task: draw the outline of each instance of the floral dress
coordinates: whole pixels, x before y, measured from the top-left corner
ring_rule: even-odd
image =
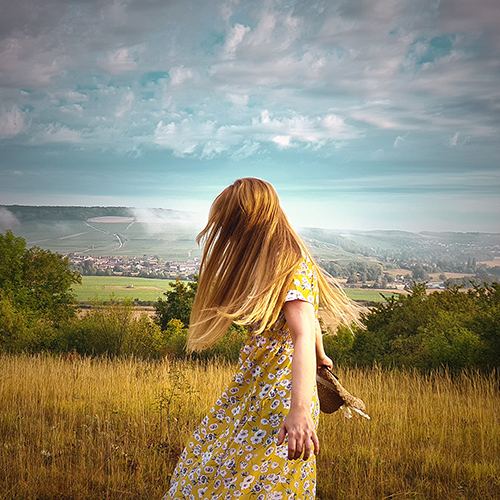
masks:
[[[237,371],[229,385],[193,434],[182,454],[171,479],[171,487],[163,499],[214,500],[244,499],[263,500],[310,500],[315,498],[316,482],[316,467],[314,455],[307,460],[287,460],[287,442],[277,447],[278,434],[282,423],[290,408],[292,379],[291,368],[293,344],[283,313],[274,327],[257,335],[250,330],[248,339],[241,352]],[[310,261],[306,258],[299,266],[285,300],[303,300],[312,304],[317,315],[318,303],[318,292],[316,276]],[[317,427],[319,417],[319,405],[315,389],[310,412]]]

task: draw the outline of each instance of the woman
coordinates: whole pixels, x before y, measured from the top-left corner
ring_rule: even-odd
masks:
[[[319,412],[315,381],[316,366],[333,366],[324,352],[317,315],[319,303],[347,324],[355,319],[355,310],[340,288],[323,276],[298,236],[293,230],[280,206],[277,194],[270,184],[260,179],[246,178],[237,180],[216,198],[211,208],[208,224],[197,238],[204,243],[198,290],[192,310],[188,344],[189,351],[206,349],[218,340],[233,322],[248,326],[249,334],[241,353],[238,367],[232,381],[194,433],[182,454],[171,479],[171,487],[164,499],[242,499],[271,500],[288,499],[307,500],[316,497],[315,456],[320,450],[316,430]]]

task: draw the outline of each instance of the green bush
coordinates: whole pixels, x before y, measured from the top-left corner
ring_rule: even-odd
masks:
[[[354,341],[353,332],[348,328],[344,326],[339,326],[335,335],[329,327],[323,335],[323,341],[325,353],[333,360],[335,364],[342,365],[349,365],[352,361],[352,348]]]
[[[39,312],[28,309],[19,309],[9,297],[0,291],[0,351],[7,352],[27,352],[32,353],[53,350],[57,344],[58,329],[49,318]]]
[[[427,369],[446,367],[452,370],[460,370],[466,368],[490,369],[500,366],[500,288],[498,284],[477,286],[465,292],[456,287],[427,295],[424,284],[418,284],[408,296],[401,295],[389,297],[386,303],[377,304],[363,318],[367,330],[357,329],[352,348],[351,362],[360,365],[370,365],[376,363],[386,366],[406,366]]]

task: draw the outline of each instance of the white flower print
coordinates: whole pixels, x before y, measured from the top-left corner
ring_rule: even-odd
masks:
[[[307,277],[303,277],[302,280],[302,287],[306,290],[310,290],[311,288],[311,283]]]
[[[250,475],[246,477],[245,478],[241,483],[241,489],[248,489],[251,485],[255,478],[254,476]]]
[[[263,399],[271,389],[272,387],[273,386],[269,384],[265,384],[261,390],[259,395],[259,399]]]
[[[261,429],[260,430],[256,432],[254,436],[250,439],[251,443],[255,445],[261,443],[263,439],[267,434],[267,433],[265,430]]]
[[[205,452],[207,453],[202,453],[202,464],[200,465],[204,466],[211,458],[213,454],[212,452]]]
[[[237,436],[235,438],[235,442],[238,444],[243,444],[243,443],[248,436],[248,430],[244,430],[246,429],[242,430],[241,430]]]
[[[268,500],[279,500],[283,499],[283,495],[282,492],[271,492],[267,497]]]

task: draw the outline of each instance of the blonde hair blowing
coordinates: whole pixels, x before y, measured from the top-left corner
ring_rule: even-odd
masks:
[[[202,350],[211,346],[224,334],[233,322],[240,325],[254,325],[259,334],[277,321],[288,290],[304,252],[310,257],[318,278],[320,304],[347,325],[357,321],[356,309],[332,278],[322,272],[315,263],[299,237],[291,227],[279,203],[278,195],[270,183],[256,178],[243,178],[236,181],[219,194],[212,205],[207,225],[197,237],[197,242],[204,245],[198,288],[192,309],[187,350]]]

